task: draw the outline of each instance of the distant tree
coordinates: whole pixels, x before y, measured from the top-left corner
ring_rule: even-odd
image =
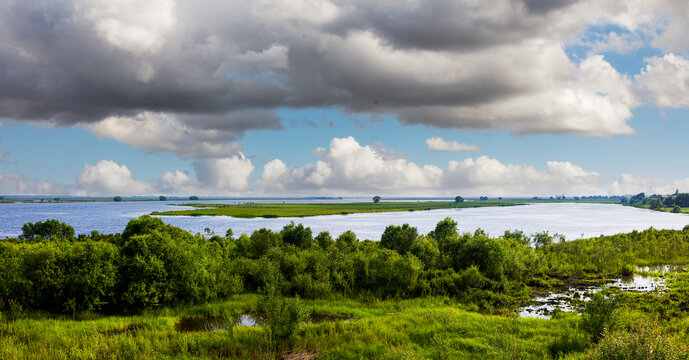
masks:
[[[409,249],[418,236],[417,229],[406,223],[400,226],[391,225],[387,226],[383,234],[382,234],[380,243],[383,247],[394,250],[403,255],[406,254]]]
[[[338,237],[336,241],[336,246],[339,250],[344,251],[349,251],[354,250],[358,241],[356,237],[355,233],[350,230],[347,230]]]
[[[200,198],[197,196],[191,196],[190,195],[189,200],[197,200]]]
[[[689,194],[685,193],[679,193],[675,198],[675,204],[681,207],[689,207]]]
[[[634,203],[643,202],[643,201],[645,198],[645,192],[644,194],[643,192],[633,196],[629,199],[629,202],[633,204]]]
[[[322,231],[314,239],[317,244],[323,249],[329,249],[333,246],[334,242],[329,232],[327,231]]]
[[[59,199],[61,198],[57,197],[53,199],[55,200],[54,201],[58,202],[61,200]]]
[[[230,227],[226,232],[225,234],[225,238],[228,239],[232,239],[233,235],[233,231]]]
[[[4,196],[0,196],[0,201],[3,200],[4,200]]]
[[[651,199],[649,204],[651,209],[659,209],[662,205],[661,200],[658,198],[655,198]]]
[[[118,196],[115,196],[113,199],[114,202],[120,202],[122,201],[122,197]]]
[[[554,237],[549,234],[548,231],[542,231],[544,232],[540,232],[533,235],[532,240],[533,243],[536,248],[544,248],[548,247],[552,245],[554,241]]]
[[[622,199],[620,201],[621,204],[626,204],[628,201],[627,197],[622,197]]]
[[[464,201],[463,197],[459,196],[456,196],[455,199],[455,203],[460,203],[464,202]]]
[[[675,201],[673,197],[669,196],[663,200],[663,205],[666,207],[672,207],[675,205]]]
[[[161,196],[163,195],[159,196],[159,200],[162,201],[166,201],[167,199],[167,197],[165,196]]]
[[[680,213],[681,211],[681,207],[677,205],[676,204],[673,208],[672,212],[675,213]]]
[[[253,232],[250,237],[251,241],[251,249],[256,256],[260,257],[266,254],[270,248],[274,247],[279,245],[279,234],[275,233],[267,228],[262,228]]]
[[[71,239],[74,237],[74,230],[72,226],[54,219],[50,219],[42,222],[30,223],[32,222],[27,223],[22,226],[22,234],[19,238],[26,240],[33,240],[37,238],[52,239],[56,238]]]
[[[478,199],[481,201],[487,201],[488,199],[488,197],[486,196],[482,196]]]
[[[301,249],[307,249],[311,248],[313,243],[312,230],[308,227],[304,227],[301,223],[297,225],[293,221],[289,224],[284,226],[280,234],[282,238],[282,242],[284,243],[293,245]]]
[[[373,202],[375,203],[379,203],[380,202],[382,198],[379,196],[374,196],[373,198]]]

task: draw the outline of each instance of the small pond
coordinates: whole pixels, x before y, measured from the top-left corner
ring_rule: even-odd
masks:
[[[518,310],[520,317],[527,317],[549,319],[552,313],[557,309],[566,312],[573,312],[578,310],[576,304],[590,299],[591,294],[601,291],[604,287],[615,288],[628,292],[650,292],[663,291],[665,285],[665,281],[664,277],[635,275],[612,280],[603,285],[580,287],[571,287],[563,291],[551,293],[547,295],[533,299],[529,305],[523,307]],[[661,270],[671,268],[647,268],[642,271],[651,272],[656,272],[665,273]]]

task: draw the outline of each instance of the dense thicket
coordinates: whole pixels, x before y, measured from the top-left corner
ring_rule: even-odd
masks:
[[[335,238],[323,231],[314,238],[310,228],[290,223],[279,232],[262,229],[233,238],[230,230],[225,236],[193,234],[162,222],[159,218],[144,216],[129,222],[122,234],[106,235],[95,232],[75,237],[70,225],[51,220],[41,223],[27,224],[21,237],[0,242],[0,307],[36,309],[54,312],[73,312],[85,310],[117,312],[132,311],[182,303],[198,303],[242,292],[255,292],[264,287],[268,278],[277,279],[281,293],[309,298],[327,298],[333,296],[372,296],[380,298],[444,295],[470,300],[482,306],[503,306],[528,296],[529,286],[547,286],[567,278],[623,274],[633,264],[689,262],[689,231],[653,230],[565,242],[545,232],[529,237],[520,231],[507,232],[501,237],[490,237],[482,231],[459,234],[456,222],[448,218],[439,222],[434,230],[425,235],[408,225],[388,226],[380,241],[359,241],[353,232],[347,231]]]

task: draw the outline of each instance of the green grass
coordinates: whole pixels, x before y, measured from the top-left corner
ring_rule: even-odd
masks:
[[[569,315],[554,320],[520,319],[508,316],[485,315],[469,311],[451,300],[440,298],[424,298],[404,301],[382,301],[330,300],[304,301],[313,310],[343,314],[355,318],[350,321],[337,321],[302,325],[292,349],[293,353],[318,354],[318,359],[352,359],[367,358],[390,359],[540,359],[549,358],[548,347],[565,332],[576,332],[576,315]],[[210,315],[224,312],[237,313],[251,311],[257,299],[256,295],[240,295],[222,302],[196,306],[162,310],[135,316],[106,316],[76,320],[60,316],[46,316],[36,319],[28,318],[0,323],[0,359],[58,359],[62,358],[85,359],[196,359],[233,358],[248,359],[267,358],[263,327],[237,327],[233,329],[205,332],[177,332],[174,325],[184,315]],[[133,326],[139,330],[127,332],[116,332]]]
[[[429,201],[427,202],[391,202],[369,203],[346,203],[288,204],[261,203],[239,204],[190,204],[197,209],[159,212],[154,212],[150,215],[211,216],[229,216],[243,218],[263,217],[267,218],[280,217],[301,217],[325,215],[342,215],[358,213],[416,211],[440,209],[525,205],[524,201],[476,201],[459,203],[451,202]]]

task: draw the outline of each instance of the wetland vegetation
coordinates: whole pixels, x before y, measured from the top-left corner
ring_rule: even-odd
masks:
[[[229,229],[226,234],[192,234],[149,216],[131,220],[121,234],[74,235],[69,225],[54,221],[27,224],[19,238],[0,241],[0,359],[242,358],[341,359],[357,358],[502,359],[686,359],[689,334],[689,275],[681,265],[689,264],[689,230],[648,230],[565,242],[547,232],[529,236],[519,231],[508,231],[498,237],[490,237],[482,231],[460,234],[453,219],[443,219],[429,234],[419,234],[413,226],[389,226],[379,241],[359,240],[353,232],[313,234],[307,226],[291,223],[278,232],[262,229],[235,237]],[[573,289],[596,288],[583,299],[572,301],[572,313],[554,309],[548,319],[519,317],[519,310],[545,295]],[[663,277],[663,286],[651,291],[624,291],[614,281],[633,274]],[[653,267],[668,264],[679,265],[670,272]]]
[[[243,218],[251,218],[262,217],[266,218],[289,217],[301,217],[325,215],[343,215],[359,213],[418,211],[441,209],[525,205],[524,201],[502,200],[462,202],[456,201],[382,202],[378,200],[377,202],[335,203],[254,203],[230,204],[192,204],[184,206],[192,206],[196,209],[186,210],[175,210],[160,212],[153,212],[152,215],[205,216],[229,216]]]

